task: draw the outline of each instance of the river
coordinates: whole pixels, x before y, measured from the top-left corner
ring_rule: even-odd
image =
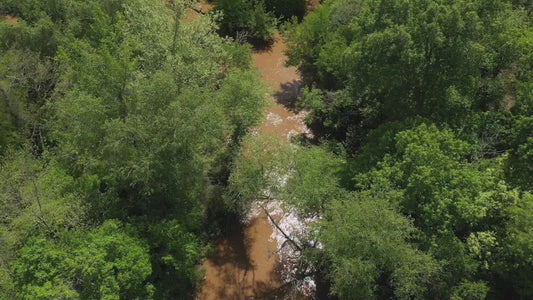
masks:
[[[277,243],[271,237],[275,228],[269,221],[267,215],[263,212],[253,217],[242,229],[240,224],[235,224],[234,230],[219,239],[211,256],[204,261],[202,267],[205,271],[205,275],[203,285],[196,298],[200,300],[243,299],[307,299],[300,295],[291,294],[291,289],[281,278],[280,270],[281,266],[277,250]],[[286,67],[285,46],[281,37],[276,35],[273,44],[266,49],[254,51],[252,59],[254,63],[260,71],[263,79],[269,87],[269,99],[270,103],[265,110],[265,121],[259,126],[258,133],[272,135],[287,141],[294,135],[308,132],[303,120],[304,112],[296,113],[292,108],[301,86],[300,78],[295,67]],[[212,7],[200,0],[199,10],[206,11]],[[190,11],[185,20],[192,20],[197,16],[198,12]]]

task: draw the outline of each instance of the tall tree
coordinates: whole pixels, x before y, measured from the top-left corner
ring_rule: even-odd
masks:
[[[324,90],[333,91],[322,96],[320,101],[302,102],[308,108],[321,111],[314,115],[316,121],[337,134],[343,139],[358,146],[363,139],[351,133],[364,132],[385,122],[399,120],[419,115],[440,122],[459,127],[475,112],[500,110],[517,93],[516,84],[525,79],[519,75],[531,68],[526,59],[532,46],[530,37],[531,27],[523,12],[515,9],[506,1],[475,2],[467,1],[403,1],[345,0],[339,1],[328,1],[302,24],[289,31],[289,63],[300,68],[306,79]]]

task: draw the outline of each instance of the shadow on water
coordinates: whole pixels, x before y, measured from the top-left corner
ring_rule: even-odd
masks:
[[[295,80],[280,84],[280,89],[273,94],[274,98],[278,104],[282,105],[289,110],[297,114],[300,110],[297,105],[298,100],[302,94],[302,90],[303,84],[301,80]]]
[[[194,299],[244,299],[301,299],[303,298],[286,297],[290,292],[290,286],[284,285],[281,276],[281,266],[277,261],[275,246],[268,244],[272,242],[263,240],[264,236],[269,237],[272,230],[265,216],[261,215],[253,219],[248,224],[242,224],[240,215],[228,213],[220,222],[220,237],[216,243],[216,247],[208,258],[208,263],[204,265],[209,275],[209,279],[204,280],[203,292]]]
[[[214,264],[220,266],[225,264],[230,261],[240,268],[245,270],[254,268],[248,255],[249,243],[246,239],[245,230],[246,226],[241,223],[239,214],[226,214],[224,219],[220,221],[221,228],[221,234],[216,251],[213,254],[210,259]]]
[[[275,38],[274,38],[267,40],[251,38],[248,38],[247,41],[252,47],[253,52],[268,52],[272,51],[273,46],[275,42]]]
[[[275,279],[279,282],[284,282],[284,283],[273,288],[272,285],[265,284],[260,282],[255,288],[255,292],[256,294],[254,299],[267,300],[279,300],[283,299],[298,300],[310,299],[304,296],[296,289],[292,282],[286,282],[282,279],[281,275],[283,271],[283,267],[281,264],[277,264],[275,268],[271,271],[270,276]]]

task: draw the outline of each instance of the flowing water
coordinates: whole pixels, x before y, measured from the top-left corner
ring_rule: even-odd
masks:
[[[203,287],[197,298],[202,300],[229,299],[281,299],[290,292],[279,274],[281,266],[277,252],[277,242],[271,238],[274,228],[270,223],[266,214],[262,212],[251,220],[241,233],[239,230],[227,237],[222,238],[217,244],[214,255],[204,261],[203,268],[206,272]],[[283,52],[285,47],[281,38],[276,36],[274,43],[268,50],[258,51],[253,54],[253,61],[261,72],[263,79],[269,86],[271,90],[269,98],[271,102],[265,111],[266,119],[259,129],[259,134],[270,134],[286,140],[293,135],[304,133],[307,131],[303,121],[303,114],[295,114],[291,109],[287,108],[297,95],[301,84],[295,67],[285,67],[286,58]],[[290,299],[299,299],[296,295]]]
[[[272,237],[275,229],[264,212],[257,214],[242,228],[241,224],[234,224],[235,228],[219,239],[211,256],[206,259],[202,266],[205,271],[205,275],[203,285],[196,298],[202,300],[241,299],[306,299],[302,296],[294,295],[288,296],[291,290],[281,277],[281,264],[279,259],[277,242]],[[253,61],[262,74],[262,78],[270,88],[269,99],[270,103],[267,107],[265,113],[265,121],[258,127],[258,134],[264,134],[273,135],[281,139],[287,140],[296,135],[309,133],[303,121],[305,113],[296,113],[293,104],[299,93],[301,85],[300,79],[295,67],[286,67],[285,62],[287,58],[283,52],[286,48],[281,37],[277,34],[272,45],[265,50],[255,51],[253,55]],[[198,16],[198,12],[191,10],[187,16],[185,21],[192,21]],[[199,9],[204,12],[212,8],[204,2],[200,2]]]
[[[262,74],[262,78],[269,86],[271,91],[270,95],[271,105],[267,106],[266,117],[266,121],[261,125],[259,133],[264,134],[272,134],[284,139],[289,139],[296,135],[309,133],[303,121],[305,116],[305,112],[296,113],[294,109],[294,103],[299,94],[302,83],[295,67],[286,67],[285,64],[287,58],[284,53],[286,48],[281,37],[276,34],[273,44],[265,50],[257,51],[253,54],[253,61]]]

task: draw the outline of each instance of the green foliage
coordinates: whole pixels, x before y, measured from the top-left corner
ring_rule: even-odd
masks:
[[[499,276],[498,286],[500,287],[499,296],[505,298],[516,297],[529,297],[533,296],[532,282],[533,266],[533,230],[533,195],[529,193],[525,193],[515,198],[514,203],[507,208],[506,212],[510,220],[506,225],[506,236],[502,243],[501,251],[496,262],[496,270]],[[511,285],[512,289],[508,288]]]
[[[291,167],[291,162],[294,155],[294,150],[285,142],[271,136],[261,136],[257,137],[247,137],[243,142],[242,148],[236,160],[236,164],[229,180],[232,199],[238,201],[232,204],[242,211],[248,209],[251,202],[258,199],[269,199],[281,193],[283,189],[283,181]]]
[[[222,114],[229,119],[230,125],[230,131],[236,134],[235,139],[240,140],[251,126],[256,124],[262,115],[262,111],[257,109],[258,106],[262,106],[264,95],[264,90],[259,88],[258,83],[248,80],[257,76],[257,74],[251,71],[245,71],[237,70],[228,73],[226,78],[222,81],[218,95],[222,104],[223,110]]]
[[[512,146],[508,161],[507,171],[512,181],[526,190],[533,191],[533,117],[525,117],[517,121],[517,122],[513,136]]]
[[[1,107],[0,114],[0,154],[4,154],[9,147],[19,143],[20,137],[14,124],[12,119],[7,112],[3,111],[6,109],[3,107]]]
[[[294,243],[301,260],[295,277],[312,275],[332,284],[327,292],[342,299],[530,299],[533,294],[533,253],[532,138],[533,35],[530,4],[523,1],[328,0],[300,24],[287,24],[289,64],[298,67],[308,87],[298,105],[311,111],[308,120],[326,144],[320,147],[294,146],[274,137],[247,134],[261,118],[265,91],[251,66],[251,49],[216,35],[218,14],[209,14],[192,23],[181,23],[190,0],[161,1],[139,0],[0,0],[0,11],[22,18],[15,26],[0,21],[0,281],[0,299],[191,299],[203,275],[197,267],[209,249],[205,227],[213,228],[212,211],[234,209],[244,213],[254,200],[280,200],[306,220],[318,220]],[[306,3],[302,0],[219,0],[215,8],[223,14],[220,33],[238,38],[272,39],[278,18],[302,17]]]
[[[293,159],[293,165],[283,193],[283,199],[288,203],[293,205],[304,215],[316,217],[321,216],[325,211],[330,201],[338,195],[342,193],[339,182],[339,173],[343,165],[342,160],[334,156],[323,148],[313,147],[308,149],[300,149],[296,153]]]
[[[306,80],[325,90],[343,91],[322,98],[323,106],[320,113],[314,115],[315,120],[339,135],[341,140],[356,143],[361,141],[361,137],[349,135],[353,132],[366,132],[385,122],[400,120],[419,115],[437,122],[445,122],[457,128],[474,112],[500,109],[517,91],[517,86],[524,78],[519,75],[530,71],[530,65],[527,60],[532,41],[530,37],[531,27],[523,13],[515,10],[505,1],[479,2],[471,3],[467,1],[400,1],[390,2],[374,0],[358,1],[327,1],[302,23],[289,30],[289,64],[299,67]],[[314,109],[316,105],[308,107]]]
[[[41,162],[23,151],[8,153],[5,161],[1,164],[0,175],[0,203],[4,209],[0,215],[2,222],[2,233],[0,238],[4,247],[2,257],[9,260],[13,258],[13,250],[19,248],[27,238],[33,235],[43,235],[52,236],[66,228],[78,227],[82,224],[83,212],[77,193],[73,191],[74,183],[73,178],[65,173],[65,171],[55,165],[46,166]]]
[[[286,33],[287,37],[287,45],[288,65],[298,66],[303,79],[307,82],[316,82],[319,80],[317,67],[315,63],[318,59],[321,49],[319,46],[324,44],[330,39],[329,36],[332,33],[333,29],[329,21],[330,15],[330,11],[326,6],[321,5],[312,13],[306,17],[305,21],[300,24],[294,24],[287,29]]]
[[[2,9],[22,18],[17,25],[0,24],[1,53],[0,104],[0,154],[6,154],[2,161],[0,199],[6,209],[1,214],[0,241],[5,246],[0,253],[1,294],[32,298],[130,299],[135,298],[179,299],[190,296],[202,278],[197,267],[206,252],[205,213],[209,204],[222,200],[211,191],[224,189],[233,157],[249,127],[257,123],[261,115],[265,90],[257,81],[257,73],[250,68],[251,49],[217,36],[214,18],[208,16],[191,25],[182,23],[181,18],[189,2],[176,0],[173,5],[160,1],[138,0],[89,0],[16,1],[2,0]],[[10,150],[26,143],[35,157]],[[255,23],[271,22],[260,5]]]
[[[14,275],[17,285],[20,290],[20,297],[26,299],[60,298],[69,299],[113,299],[147,297],[152,286],[145,281],[151,270],[147,247],[137,239],[130,236],[122,229],[119,222],[113,221],[107,221],[100,228],[87,232],[82,230],[66,233],[59,242],[42,239],[30,239],[20,251],[19,258],[13,265]]]
[[[503,176],[501,160],[480,165],[468,162],[474,150],[472,146],[455,138],[451,132],[438,130],[435,126],[419,125],[414,129],[396,132],[392,145],[389,135],[381,138],[387,142],[389,154],[385,154],[371,171],[357,175],[356,180],[358,188],[364,191],[385,191],[403,214],[412,217],[422,233],[417,239],[422,247],[438,259],[441,267],[440,280],[433,288],[431,294],[437,297],[455,297],[459,299],[484,299],[489,287],[498,288],[498,281],[482,283],[484,272],[498,273],[498,256],[502,254],[500,247],[508,238],[505,232],[506,208],[516,202],[522,201],[516,191],[511,190],[501,179]],[[364,150],[375,154],[373,146]],[[462,283],[459,279],[468,280]]]
[[[22,247],[33,236],[55,236],[66,229],[79,227],[83,225],[84,214],[79,196],[73,189],[74,184],[73,178],[69,176],[61,169],[54,165],[47,167],[41,162],[23,151],[13,152],[6,153],[5,159],[0,166],[0,204],[2,208],[0,215],[0,242],[2,246],[0,252],[0,271],[2,278],[0,289],[7,299],[13,298],[17,290],[12,281],[10,265],[17,257],[16,251]]]
[[[299,107],[311,110],[307,122],[328,142],[341,144],[348,157],[343,170],[337,174],[341,186],[354,190],[359,203],[366,201],[378,207],[385,200],[398,217],[411,219],[416,230],[402,242],[433,259],[438,266],[422,291],[399,295],[384,266],[391,268],[391,264],[376,264],[381,258],[369,253],[362,257],[332,252],[359,233],[344,236],[340,228],[357,223],[344,216],[354,201],[344,200],[335,217],[325,220],[325,229],[332,220],[342,220],[323,232],[325,240],[324,250],[333,260],[333,268],[329,271],[333,292],[343,298],[385,298],[422,297],[426,299],[503,299],[531,297],[530,264],[526,257],[531,254],[528,224],[524,222],[530,212],[529,204],[531,185],[531,106],[532,58],[530,49],[533,45],[530,9],[524,1],[420,1],[330,0],[321,5],[300,24],[290,25],[287,34],[289,64],[298,67],[309,87],[299,102]],[[380,226],[372,224],[358,230],[367,233]],[[353,209],[353,219],[365,219]],[[374,236],[383,237],[388,232],[376,232]],[[357,245],[351,244],[345,249],[356,249]],[[326,205],[326,214],[333,211]],[[330,235],[340,238],[327,240]]]
[[[151,247],[161,250],[152,253],[152,258],[154,271],[150,281],[154,283],[155,289],[154,299],[171,299],[178,295],[188,295],[195,291],[203,277],[203,273],[199,270],[198,265],[201,261],[206,253],[207,247],[198,236],[189,231],[187,227],[180,224],[183,223],[183,219],[174,219],[150,224],[148,231],[151,237]]]
[[[258,200],[281,200],[295,207],[302,216],[309,217],[319,217],[324,213],[330,201],[336,196],[344,193],[340,187],[338,175],[342,168],[343,161],[322,148],[315,147],[296,149],[285,142],[269,136],[245,138],[229,181],[232,204],[242,211],[248,209],[251,202]]]
[[[2,102],[0,106],[0,123],[2,123],[0,139],[0,154],[3,154],[7,148],[14,147],[20,147],[23,142],[24,138],[31,138],[37,146],[42,146],[42,139],[45,113],[42,108],[47,98],[51,96],[56,80],[53,71],[55,67],[51,60],[39,58],[39,53],[28,50],[23,50],[11,49],[3,52],[0,56],[0,98]]]
[[[26,54],[25,58],[31,61],[37,61],[39,57],[35,54],[30,52],[36,52],[43,56],[53,56],[57,50],[58,42],[57,40],[59,35],[57,26],[48,17],[43,17],[34,24],[30,25],[23,21],[21,21],[15,25],[11,25],[5,22],[0,22],[0,39],[2,42],[0,49],[7,51],[13,48],[24,50],[31,53]],[[24,72],[20,72],[19,76],[27,74],[31,69]],[[20,64],[29,62],[22,61],[10,62]],[[10,63],[6,62],[6,66],[10,66]]]
[[[489,289],[488,288],[485,283],[481,282],[471,282],[465,281],[455,290],[453,295],[450,299],[457,300],[468,299],[477,300],[481,300],[485,299]]]
[[[307,5],[307,0],[266,0],[265,5],[267,10],[274,13],[275,16],[280,19],[289,19],[294,16],[301,20],[306,13]]]
[[[533,3],[527,0],[512,0],[513,5],[526,9],[529,13],[530,15],[533,10]]]
[[[223,16],[222,15],[221,29],[224,34],[231,35],[240,39],[243,38],[250,37],[262,40],[268,40],[273,38],[276,26],[277,20],[265,7],[265,3],[261,0],[222,0],[217,2],[216,9],[222,12]]]
[[[406,190],[401,204],[407,214],[419,216],[427,222],[427,226],[449,226],[458,221],[456,229],[462,226],[477,224],[476,218],[482,218],[484,209],[471,209],[477,214],[460,217],[456,216],[450,216],[451,208],[445,209],[449,205],[462,205],[459,200],[466,201],[465,205],[475,205],[476,201],[470,197],[478,197],[472,188],[476,186],[482,189],[487,185],[491,185],[489,174],[481,172],[465,163],[466,155],[472,150],[469,145],[456,139],[450,132],[440,131],[434,126],[421,125],[415,129],[401,132],[396,135],[396,143],[393,155],[386,155],[375,170],[358,177],[359,185],[365,187],[379,186],[383,182]],[[453,209],[453,211],[468,213],[466,209]],[[454,190],[464,186],[465,190],[458,193]],[[484,203],[480,202],[479,205],[488,208]],[[442,217],[447,217],[451,219],[445,221]],[[446,189],[439,188],[443,186],[449,187]],[[441,202],[439,205],[433,201]],[[387,181],[382,180],[387,177]],[[434,214],[439,211],[439,215]]]
[[[158,26],[162,19],[156,16],[148,21],[137,20],[132,13],[140,9],[155,15],[159,5],[136,6],[130,3],[125,9],[124,16],[115,20],[105,14],[105,7],[95,10],[104,23],[91,26],[96,34],[90,34],[80,39],[71,39],[59,50],[58,59],[62,71],[61,86],[64,96],[51,106],[55,113],[52,128],[62,164],[77,176],[94,183],[97,189],[90,198],[90,205],[95,215],[124,218],[128,214],[166,215],[179,208],[182,214],[199,204],[196,200],[204,198],[207,170],[219,163],[218,157],[224,157],[229,145],[223,143],[227,136],[231,142],[238,140],[259,117],[263,93],[254,83],[255,74],[240,64],[240,70],[231,70],[241,61],[249,59],[249,52],[236,49],[213,35],[213,24],[206,24],[204,31],[197,33],[186,27],[176,26],[178,39],[171,44],[163,42],[172,36],[170,26]],[[152,43],[145,47],[145,37]],[[131,26],[142,29],[130,31]],[[91,46],[97,41],[98,48]],[[237,61],[235,55],[241,56]]]
[[[405,218],[396,212],[386,199],[379,195],[366,194],[359,196],[351,196],[341,201],[333,201],[322,227],[323,231],[320,236],[325,248],[332,261],[331,279],[333,283],[332,292],[342,299],[366,299],[378,297],[383,299],[391,297],[398,299],[423,299],[432,278],[438,270],[436,262],[428,255],[412,247],[408,242],[415,230],[411,223]]]

